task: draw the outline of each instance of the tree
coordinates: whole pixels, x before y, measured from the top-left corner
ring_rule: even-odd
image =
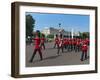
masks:
[[[26,39],[28,36],[32,37],[32,33],[35,25],[35,19],[31,17],[33,16],[29,15],[31,14],[27,15],[26,16]]]
[[[83,36],[82,32],[79,32],[79,33],[80,36],[79,36],[82,40]]]
[[[54,38],[54,35],[53,34],[49,34],[48,36],[47,34],[47,38]]]
[[[89,38],[89,32],[83,32],[83,38]]]
[[[85,39],[85,38],[89,38],[89,32],[83,32],[81,33],[80,34],[80,38]]]
[[[46,37],[45,34],[44,34],[40,32],[40,37],[41,39],[43,34],[45,38]]]

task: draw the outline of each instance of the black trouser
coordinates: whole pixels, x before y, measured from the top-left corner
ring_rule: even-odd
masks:
[[[74,47],[72,43],[71,45],[71,51],[75,50],[74,49]]]
[[[59,54],[61,48],[63,54],[63,46],[59,47],[58,45],[58,50],[57,54]]]
[[[85,59],[87,59],[87,51],[82,51],[81,58],[82,62],[85,54]]]
[[[35,56],[37,51],[38,51],[38,52],[42,61],[43,57],[42,59],[42,53],[40,49],[35,49],[32,56],[30,60],[30,62],[32,62],[34,57]]]
[[[80,46],[78,45],[76,45],[75,50],[75,52],[79,51],[78,52],[80,51]]]
[[[65,49],[68,49],[68,45],[66,43],[64,46]]]
[[[55,43],[53,48],[55,48],[57,45],[57,43]]]
[[[72,45],[70,44],[68,44],[68,51],[71,51],[72,49]]]
[[[75,46],[76,46],[74,43],[73,48],[75,51]]]
[[[43,42],[41,45],[41,49],[43,45],[44,50],[45,48],[45,46]]]

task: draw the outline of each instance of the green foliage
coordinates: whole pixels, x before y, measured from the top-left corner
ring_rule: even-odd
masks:
[[[41,33],[40,31],[40,38],[42,38],[42,34],[44,35],[44,39],[45,38],[45,34]]]
[[[50,34],[46,36],[48,37],[46,38],[54,38],[54,35]]]
[[[35,21],[32,17],[31,15],[26,15],[26,39],[28,36],[32,37],[32,33],[35,25]]]
[[[46,38],[45,34],[41,33],[40,32],[40,36],[41,38],[43,34],[45,39],[45,36]]]
[[[40,32],[38,33],[40,38],[42,38],[42,34],[44,35],[44,39],[46,37],[45,34],[42,33]],[[36,36],[34,32],[33,37],[35,37]]]
[[[84,33],[80,33],[80,36],[82,39],[89,38],[89,32],[82,32]]]
[[[83,38],[89,38],[89,33],[88,32],[84,32],[83,34]]]

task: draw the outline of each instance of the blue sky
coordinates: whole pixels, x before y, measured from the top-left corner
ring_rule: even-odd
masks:
[[[89,15],[82,15],[68,14],[53,14],[41,13],[37,13],[27,12],[26,15],[31,14],[29,15],[33,15],[31,16],[35,19],[36,23],[35,21],[35,26],[34,30],[42,30],[46,27],[47,28],[48,27],[49,28],[50,27],[59,28],[59,25],[57,24],[61,23],[61,28],[63,28],[65,30],[71,30],[72,28],[76,31],[87,32],[89,32]]]

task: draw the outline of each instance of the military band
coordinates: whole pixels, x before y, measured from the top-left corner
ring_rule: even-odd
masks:
[[[53,48],[55,49],[56,48],[57,49],[57,53],[58,55],[62,53],[63,53],[66,49],[68,53],[69,51],[69,53],[73,51],[76,53],[79,52],[81,52],[81,56],[80,60],[83,61],[87,59],[88,58],[87,53],[87,52],[89,48],[88,49],[89,45],[89,39],[88,38],[84,39],[76,38],[64,38],[64,36],[62,34],[58,35],[56,33],[56,36],[54,40],[54,44]],[[44,35],[42,33],[42,35],[41,39],[38,30],[36,33],[36,37],[33,39],[35,42],[35,46],[34,44],[35,48],[33,49],[33,53],[30,59],[30,62],[32,62],[34,58],[34,57],[36,54],[38,52],[40,56],[40,60],[42,60],[43,59],[42,54],[42,47],[44,51],[46,48],[45,44],[45,40],[46,40]]]

